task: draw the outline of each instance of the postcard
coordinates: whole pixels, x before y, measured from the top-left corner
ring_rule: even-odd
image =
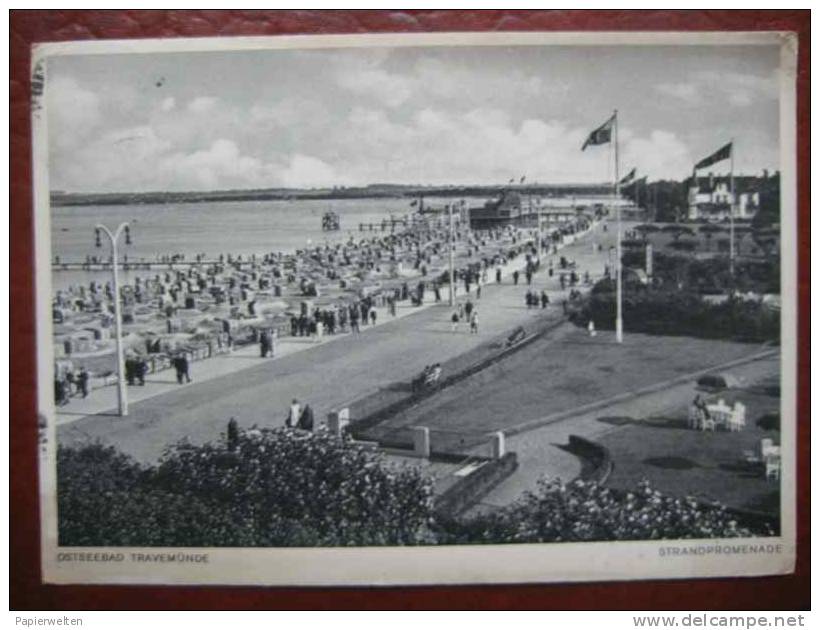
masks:
[[[784,574],[794,571],[797,352],[796,37],[788,33],[547,33],[533,32],[262,37],[49,43],[35,47],[32,63],[42,555],[44,581],[66,584],[360,585],[590,581]]]

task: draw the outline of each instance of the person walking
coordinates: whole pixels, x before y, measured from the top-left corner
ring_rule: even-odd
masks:
[[[301,414],[301,407],[298,400],[294,398],[291,404],[288,415],[285,422],[285,426],[289,428],[297,427]]]
[[[316,343],[321,342],[324,332],[324,325],[321,319],[315,320],[315,327],[316,335],[314,341]]]
[[[227,426],[227,444],[228,450],[232,452],[235,451],[238,445],[239,437],[239,433],[237,421],[234,417],[231,417]]]
[[[138,386],[145,386],[145,376],[147,372],[147,363],[143,357],[139,356],[136,360],[136,375],[138,382]],[[190,377],[188,380],[190,381]]]
[[[459,317],[458,311],[454,311],[452,314],[451,319],[451,330],[453,333],[457,332],[457,329],[460,318]]]
[[[260,332],[259,338],[260,354],[261,358],[266,358],[270,350],[270,338],[268,333],[265,329]]]
[[[182,352],[179,358],[180,373],[177,379],[181,385],[183,377],[187,383],[190,383],[192,380],[189,373],[189,361],[186,353]]]
[[[466,317],[468,321],[469,321],[474,308],[474,307],[473,303],[469,300],[468,299],[464,307]]]
[[[514,286],[518,284],[518,282],[520,274],[519,270],[516,269],[513,273]]]
[[[77,377],[77,381],[78,389],[84,399],[88,396],[89,374],[85,367],[81,367]]]
[[[297,428],[306,431],[312,431],[314,426],[314,416],[313,411],[309,404],[306,404],[300,416],[298,421]]]
[[[371,307],[369,313],[370,317],[371,325],[374,326],[376,325],[377,317],[377,312],[375,307]]]
[[[478,310],[474,310],[470,319],[470,330],[471,334],[478,334]]]
[[[499,284],[501,283],[502,274],[501,267],[497,267],[496,270],[495,276],[496,280],[496,283]]]

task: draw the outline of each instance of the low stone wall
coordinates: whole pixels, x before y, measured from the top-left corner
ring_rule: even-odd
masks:
[[[485,464],[456,483],[435,499],[435,510],[438,515],[445,519],[454,517],[476,504],[495,486],[514,472],[518,468],[517,455],[513,452],[509,452],[499,459],[495,460],[487,460]]]

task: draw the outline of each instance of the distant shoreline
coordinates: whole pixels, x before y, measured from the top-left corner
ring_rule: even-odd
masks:
[[[56,206],[120,205],[244,201],[285,200],[330,200],[384,198],[453,197],[490,197],[499,195],[505,190],[513,189],[522,194],[549,196],[594,195],[607,195],[611,193],[612,184],[586,184],[534,185],[425,187],[392,185],[375,185],[364,187],[321,189],[268,189],[191,192],[100,193],[67,193],[54,190],[50,196],[50,204]]]

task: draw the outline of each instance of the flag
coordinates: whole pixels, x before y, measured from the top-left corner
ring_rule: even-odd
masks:
[[[515,180],[514,178],[511,178],[508,183],[511,184],[513,184]]]
[[[520,179],[520,184],[523,184],[525,180],[525,176],[522,176]]]
[[[614,115],[602,125],[590,133],[589,137],[587,138],[582,147],[582,151],[591,145],[599,145],[611,142],[612,130],[615,120],[615,115]]]
[[[622,179],[620,185],[625,189],[629,189],[641,185],[646,186],[647,176],[645,176],[639,179],[634,179],[625,183]]]
[[[711,165],[731,157],[732,153],[732,142],[730,142],[719,149],[719,150],[695,164],[695,170],[707,167]]]
[[[411,207],[415,207],[418,203],[418,200],[414,199],[410,204]]]
[[[636,168],[633,168],[630,172],[621,179],[619,183],[622,186],[629,184],[634,178],[636,174]]]

